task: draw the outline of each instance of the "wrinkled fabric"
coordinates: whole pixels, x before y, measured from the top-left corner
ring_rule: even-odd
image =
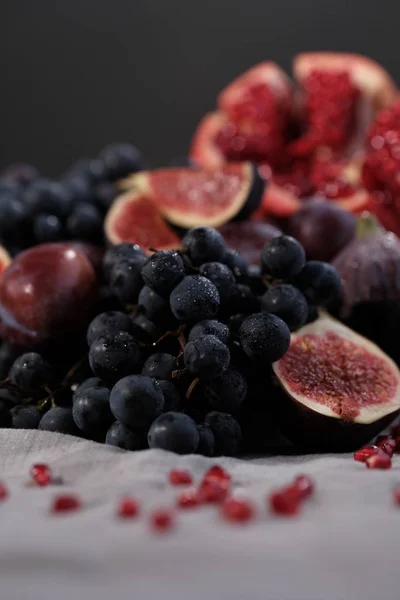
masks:
[[[0,600],[81,600],[130,599],[173,600],[396,600],[399,596],[400,507],[394,507],[392,492],[394,485],[400,481],[400,456],[395,457],[391,471],[368,470],[349,455],[318,455],[252,458],[248,460],[213,459],[197,456],[180,456],[154,450],[132,453],[80,439],[47,432],[0,430],[0,477],[10,488],[10,498],[0,504]],[[152,533],[147,516],[154,507],[171,507],[179,489],[167,483],[168,470],[176,467],[189,469],[198,481],[209,467],[217,462],[226,467],[233,477],[235,495],[252,498],[259,514],[252,524],[238,525],[223,522],[215,506],[177,512],[177,528],[165,535]],[[306,503],[299,518],[285,519],[271,515],[267,509],[267,493],[304,472],[316,481],[315,497]],[[65,481],[63,485],[40,488],[28,486],[30,465],[44,461]],[[79,494],[85,507],[78,513],[57,516],[50,513],[51,499],[60,492]],[[116,518],[116,503],[125,494],[132,494],[140,501],[142,516],[133,522]]]

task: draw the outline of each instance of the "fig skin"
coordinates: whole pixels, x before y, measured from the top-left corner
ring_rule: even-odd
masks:
[[[400,373],[393,361],[371,342],[329,316],[322,313],[317,321],[304,327],[293,335],[293,341],[307,335],[317,335],[334,333],[345,341],[351,341],[371,355],[385,361],[389,370],[395,378],[395,384],[392,395],[383,399],[381,403],[368,402],[366,405],[356,404],[357,410],[351,418],[346,419],[339,415],[337,411],[349,411],[350,416],[352,407],[341,406],[341,398],[337,398],[336,410],[328,403],[315,401],[315,386],[307,387],[308,392],[302,395],[301,389],[291,387],[290,376],[286,380],[285,369],[282,364],[283,359],[272,365],[280,387],[275,390],[273,406],[273,414],[284,435],[292,442],[300,446],[307,451],[329,451],[333,452],[354,450],[370,440],[396,418],[400,411]],[[326,391],[332,403],[332,397],[328,387]],[[292,383],[299,382],[298,375]]]
[[[400,240],[394,233],[388,232],[381,227],[369,215],[363,215],[359,220],[357,237],[335,259],[333,263],[342,278],[343,286],[343,293],[341,305],[339,309],[340,316],[352,328],[375,342],[399,364],[400,356]]]

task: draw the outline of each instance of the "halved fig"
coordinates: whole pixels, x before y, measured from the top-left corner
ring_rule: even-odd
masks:
[[[11,258],[6,249],[2,246],[0,246],[0,276],[10,263],[11,262]]]
[[[223,226],[219,230],[229,247],[237,251],[245,258],[249,265],[254,265],[260,263],[261,252],[265,245],[270,242],[273,238],[277,237],[283,233],[275,226],[269,223],[257,221],[247,221],[242,223],[229,223]]]
[[[116,199],[108,212],[104,223],[106,238],[112,244],[120,244],[125,242],[140,245],[147,253],[151,253],[151,249],[170,249],[179,247],[180,239],[172,229],[168,227],[161,215],[159,210],[146,193],[137,188],[123,194]]]
[[[295,57],[293,64],[294,76],[302,87],[301,100],[305,131],[300,137],[291,144],[290,151],[294,156],[307,156],[320,147],[327,147],[336,152],[352,154],[361,148],[366,129],[376,111],[392,103],[397,95],[396,86],[390,76],[378,63],[362,55],[325,52],[315,52],[313,53],[303,53]]]
[[[285,393],[277,407],[277,414],[282,427],[290,439],[310,449],[345,450],[356,448],[370,439],[395,417],[400,408],[400,373],[394,362],[374,344],[326,314],[322,314],[317,320],[293,334],[290,348],[285,356],[272,367]]]
[[[199,226],[208,226],[217,227],[234,219],[241,220],[249,217],[258,207],[261,201],[264,188],[264,182],[259,175],[257,169],[250,163],[231,163],[217,169],[168,168],[138,173],[124,182],[143,193],[169,222],[179,227],[188,228]]]

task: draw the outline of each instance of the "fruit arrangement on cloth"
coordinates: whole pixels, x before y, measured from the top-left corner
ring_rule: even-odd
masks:
[[[241,76],[220,93],[217,111],[205,117],[194,136],[190,160],[150,171],[137,149],[129,144],[108,145],[96,159],[79,161],[57,182],[44,179],[29,165],[12,165],[0,175],[0,426],[58,431],[133,450],[149,447],[210,456],[257,452],[356,449],[380,432],[400,412],[399,344],[400,320],[400,212],[396,186],[400,165],[397,154],[396,89],[387,73],[373,61],[354,55],[306,54],[295,59],[294,74],[301,87],[296,91],[287,76],[273,63],[264,63]],[[364,463],[378,469],[396,449],[386,439],[379,445],[360,450]]]

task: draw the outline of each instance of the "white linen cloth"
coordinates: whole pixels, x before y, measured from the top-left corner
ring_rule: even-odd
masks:
[[[76,438],[47,432],[0,430],[0,477],[10,488],[10,498],[0,504],[0,600],[148,600],[398,600],[400,596],[400,507],[393,506],[392,489],[400,479],[400,456],[395,457],[391,471],[368,470],[349,455],[318,455],[252,458],[248,460],[210,459],[198,456],[180,456],[154,450],[132,453]],[[236,525],[223,522],[214,506],[177,512],[177,529],[167,534],[156,534],[150,530],[147,517],[152,508],[172,506],[179,489],[167,484],[168,471],[173,467],[188,468],[198,481],[208,467],[216,463],[226,466],[232,476],[236,494],[251,498],[256,504],[259,516],[250,524]],[[306,473],[316,481],[315,497],[306,503],[300,517],[288,520],[271,515],[266,508],[266,495],[274,488],[286,484],[298,473]],[[27,486],[30,466],[36,462],[45,462],[65,481],[64,485],[35,488]],[[63,492],[73,492],[81,497],[85,509],[69,515],[55,516],[49,513],[52,497]],[[118,520],[115,515],[118,500],[126,493],[134,495],[141,504],[142,514],[136,521]]]

